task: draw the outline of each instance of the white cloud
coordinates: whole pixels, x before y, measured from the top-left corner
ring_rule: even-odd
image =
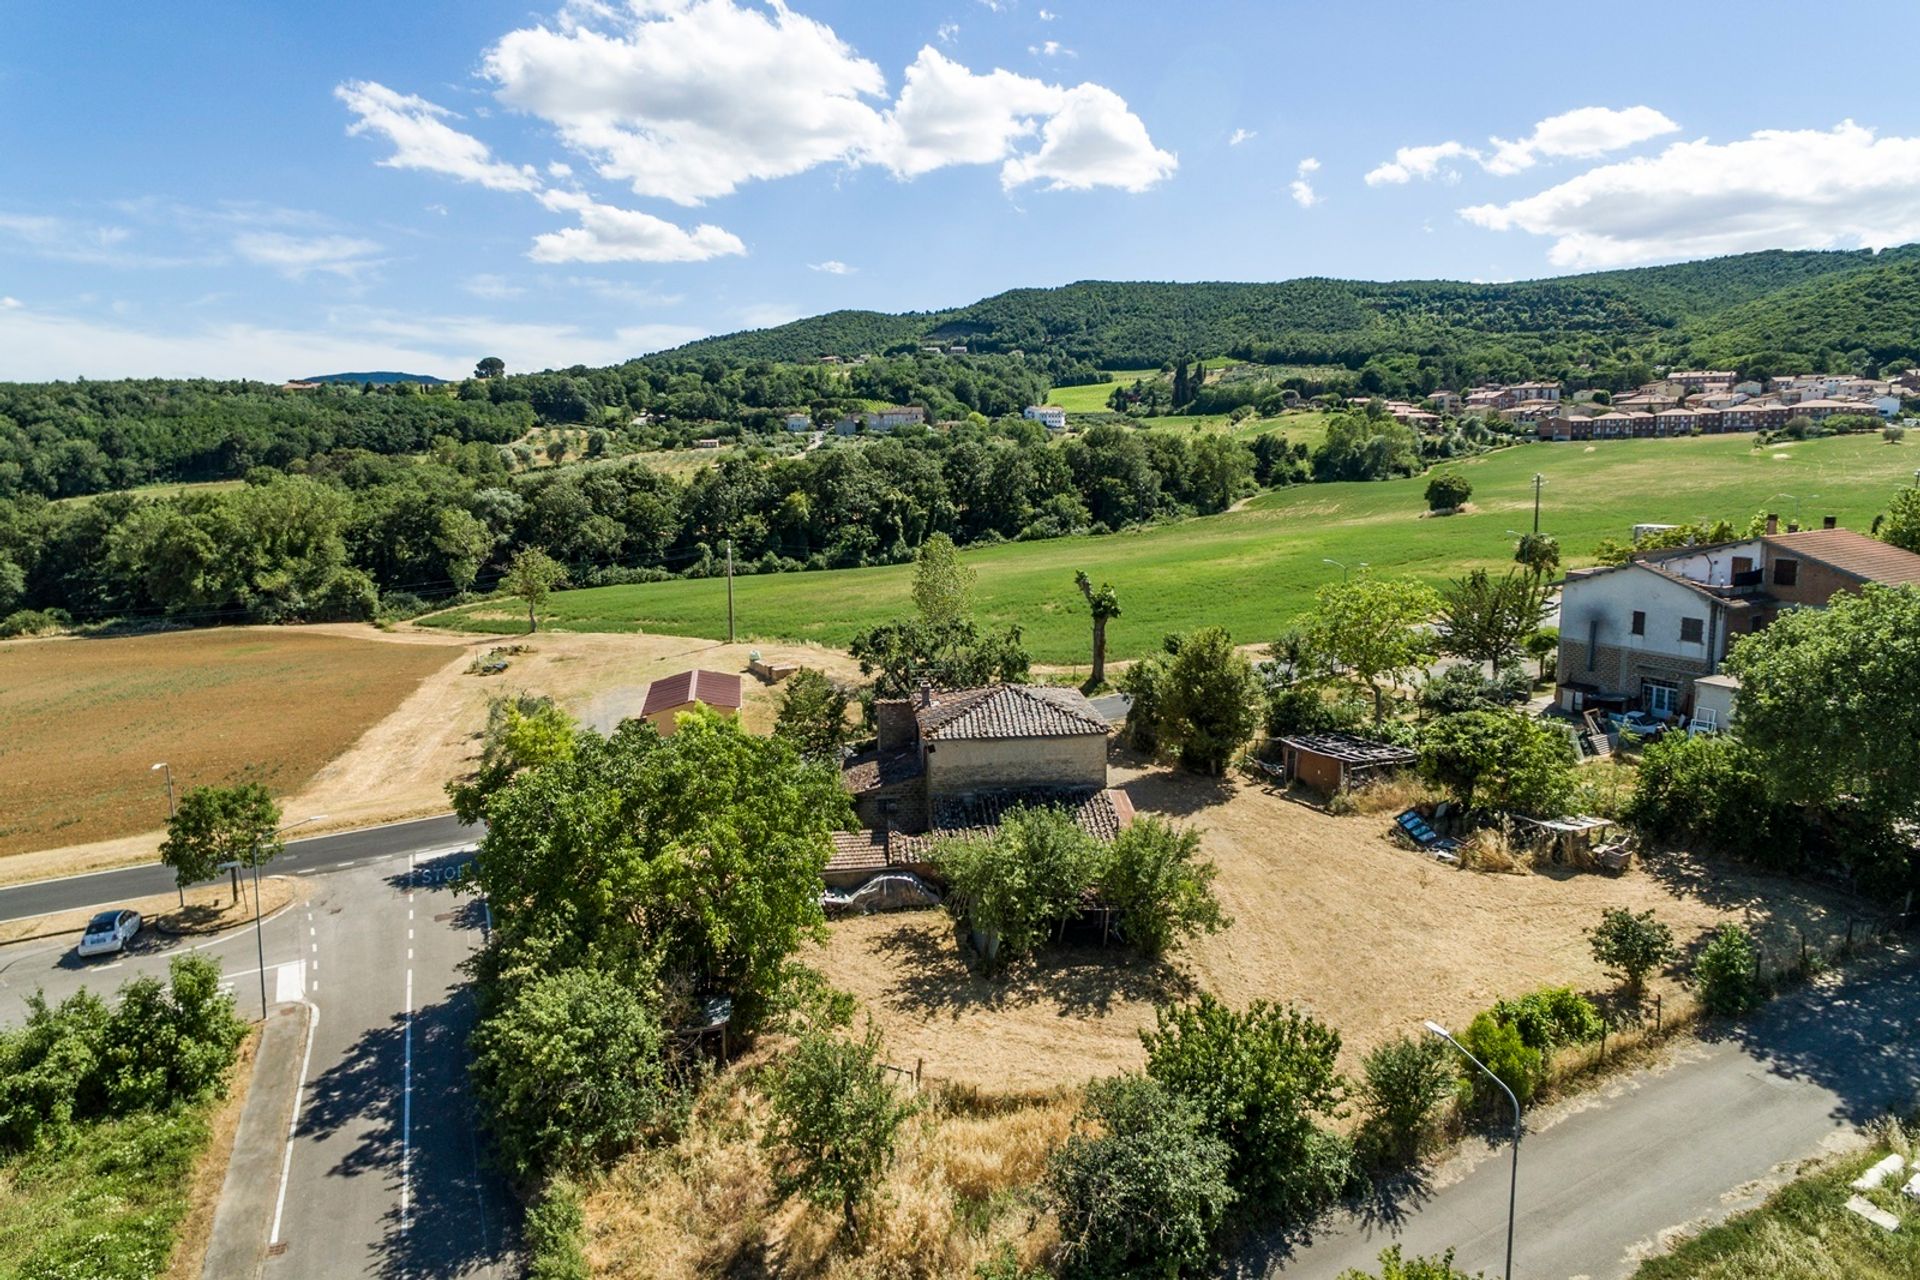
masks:
[[[844,275],[856,273],[858,269],[840,261],[830,259],[819,263],[809,264],[811,270],[834,275]]]
[[[948,22],[940,25],[936,31],[936,37],[941,43],[951,44],[955,42],[961,29],[958,23]]]
[[[1322,167],[1316,157],[1305,157],[1296,165],[1296,176],[1289,186],[1290,196],[1301,208],[1310,208],[1319,203],[1320,199],[1312,184],[1311,177]]]
[[[503,102],[548,122],[570,148],[591,158],[602,177],[628,182],[635,193],[690,205],[730,193],[747,180],[786,177],[829,162],[848,160],[881,137],[881,115],[866,99],[885,94],[886,79],[876,64],[855,54],[828,26],[775,4],[771,9],[742,8],[729,0],[661,0],[616,13],[610,8],[563,11],[556,30],[542,25],[510,32],[483,56],[483,68]]]
[[[18,299],[9,295],[10,296],[0,296],[0,310],[11,310],[23,308],[25,304]]]
[[[1171,175],[1177,167],[1177,157],[1154,146],[1143,123],[1117,94],[1101,86],[1086,82],[1067,92],[1063,106],[1043,125],[1040,148],[1032,153],[1013,156],[1001,166],[1002,186],[1010,188],[1041,180],[1054,190],[1111,186],[1140,193]]]
[[[343,235],[299,236],[273,231],[256,231],[237,235],[232,242],[233,251],[244,261],[270,268],[291,279],[300,280],[315,271],[352,279],[374,264],[373,256],[381,247],[372,241]]]
[[[389,167],[435,172],[503,191],[535,192],[541,186],[532,169],[495,160],[485,143],[446,124],[455,113],[416,96],[402,94],[372,81],[354,81],[337,86],[334,94],[357,117],[348,127],[349,135],[379,135],[393,144],[394,154],[378,162]]]
[[[692,262],[745,253],[745,246],[737,236],[709,223],[687,229],[646,213],[602,204],[578,193],[548,190],[539,199],[549,209],[574,213],[581,225],[536,235],[528,257],[545,263],[670,262]]]
[[[1529,136],[1520,140],[1490,139],[1494,150],[1481,162],[1488,172],[1508,176],[1533,166],[1538,157],[1590,159],[1677,131],[1680,127],[1658,110],[1642,105],[1619,110],[1602,107],[1589,107],[1572,110],[1538,122]]]
[[[1153,147],[1144,125],[1112,91],[1090,83],[1068,88],[1000,70],[977,74],[926,45],[906,70],[900,96],[889,102],[887,77],[825,24],[778,5],[745,7],[734,0],[632,0],[623,8],[580,0],[551,23],[510,32],[485,53],[482,64],[501,101],[550,124],[564,146],[588,160],[601,178],[627,183],[636,194],[691,206],[729,194],[748,182],[791,176],[820,166],[879,164],[906,178],[949,165],[1002,163],[1010,159],[1063,187],[1118,185],[1134,191],[1173,172],[1174,157]],[[1112,153],[1105,165],[1069,164],[1016,149],[1043,130],[1075,139],[1080,150]],[[1034,48],[1046,56],[1069,56],[1071,51],[1051,41]]]
[[[1043,22],[1050,22],[1055,20],[1058,16],[1056,13],[1044,8],[1040,8],[1037,12],[1038,19]]]
[[[473,296],[489,300],[504,300],[520,296],[525,293],[524,287],[512,283],[502,276],[490,273],[480,273],[468,277],[463,283],[462,288]]]
[[[208,264],[214,260],[205,254],[157,253],[133,246],[133,230],[124,226],[86,222],[45,215],[0,213],[0,238],[43,258],[86,265],[129,268],[165,268]]]
[[[1463,158],[1478,158],[1478,153],[1457,141],[1422,146],[1403,146],[1396,151],[1393,159],[1379,165],[1365,175],[1364,180],[1368,185],[1403,184],[1415,178],[1429,179],[1437,175],[1458,176],[1448,161]]]
[[[704,329],[674,325],[641,325],[594,333],[572,325],[501,322],[485,316],[398,314],[353,307],[331,312],[313,329],[236,323],[191,327],[173,321],[151,328],[23,307],[0,309],[0,349],[6,352],[6,377],[32,381],[94,377],[205,377],[274,380],[345,369],[394,368],[457,379],[471,369],[477,353],[499,354],[515,370],[567,367],[576,363],[609,364],[704,336]]]
[[[1255,131],[1244,128],[1236,128],[1230,135],[1227,141],[1229,146],[1237,146],[1257,136]]]
[[[1062,56],[1071,57],[1078,56],[1073,50],[1065,48],[1058,40],[1046,40],[1037,45],[1030,45],[1027,52],[1036,57],[1054,58]]]
[[[1672,143],[1657,155],[1604,165],[1524,199],[1461,209],[1468,222],[1494,230],[1518,230],[1554,238],[1547,257],[1558,267],[1604,267],[1656,260],[1702,257],[1772,248],[1879,248],[1920,239],[1920,138],[1880,136],[1848,119],[1830,130],[1765,130],[1724,145],[1702,140]]]
[[[547,164],[546,171],[549,177],[556,179],[567,179],[573,175],[573,168],[564,162],[554,161]]]

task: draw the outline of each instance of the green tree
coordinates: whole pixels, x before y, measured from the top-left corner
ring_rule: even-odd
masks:
[[[1120,832],[1105,854],[1098,876],[1101,901],[1119,914],[1125,937],[1149,956],[1158,956],[1185,939],[1201,933],[1215,933],[1229,924],[1211,887],[1218,871],[1213,863],[1200,857],[1200,833],[1192,828],[1176,828],[1158,815],[1142,815]]]
[[[674,735],[664,738],[646,721],[628,721],[609,739],[587,731],[577,735],[572,756],[521,772],[486,802],[487,830],[474,860],[474,885],[489,901],[495,925],[494,972],[512,975],[590,960],[606,970],[730,993],[743,1023],[758,1016],[793,951],[823,929],[819,880],[832,848],[831,833],[852,826],[852,810],[835,768],[802,760],[787,739],[748,734],[732,721],[698,710],[682,718]]]
[[[882,698],[909,697],[923,680],[944,689],[1023,681],[1029,674],[1029,659],[1016,624],[1001,632],[986,632],[969,619],[935,625],[915,618],[881,624],[853,636],[848,651],[859,662],[862,674],[873,677],[875,695]]]
[[[1162,706],[1170,657],[1165,652],[1146,656],[1130,664],[1121,674],[1118,683],[1120,689],[1130,700],[1122,731],[1126,740],[1135,750],[1151,755],[1159,750]]]
[[[475,365],[474,378],[485,380],[502,378],[507,370],[504,361],[495,355],[481,358]]]
[[[1545,1058],[1541,1049],[1528,1045],[1515,1025],[1501,1020],[1490,1011],[1476,1015],[1462,1038],[1463,1046],[1510,1090],[1523,1107],[1530,1100],[1543,1075]],[[1484,1075],[1477,1070],[1465,1075],[1476,1103],[1484,1110],[1507,1106],[1505,1095],[1487,1081]]]
[[[108,1109],[119,1114],[163,1110],[176,1103],[195,1101],[221,1094],[247,1028],[234,1011],[233,996],[221,992],[221,966],[201,956],[185,955],[170,961],[168,983],[142,976],[123,986],[106,1024],[99,1064]]]
[[[1592,953],[1596,961],[1624,980],[1629,992],[1636,994],[1643,990],[1645,975],[1672,961],[1676,952],[1670,927],[1656,919],[1651,909],[1636,914],[1625,908],[1609,908],[1604,911],[1600,921],[1587,935]]]
[[[182,795],[167,825],[168,834],[159,849],[160,861],[173,869],[180,888],[212,878],[222,864],[264,865],[280,853],[284,845],[278,833],[283,811],[261,783],[247,783],[229,787],[205,786],[191,788]]]
[[[1235,649],[1230,634],[1220,627],[1203,627],[1184,636],[1167,667],[1160,695],[1159,742],[1176,749],[1183,767],[1217,777],[1260,725],[1264,703],[1263,689],[1249,661]]]
[[[803,758],[838,763],[847,735],[846,715],[849,703],[848,694],[817,669],[803,667],[785,680],[776,715],[775,734],[789,739]]]
[[[1231,1154],[1227,1144],[1210,1132],[1197,1108],[1146,1077],[1124,1075],[1092,1081],[1073,1133],[1050,1157],[1044,1186],[1059,1221],[1065,1275],[1090,1280],[1137,1275],[1175,1276],[1203,1272],[1216,1256],[1216,1237],[1237,1197],[1226,1177]]]
[[[1479,807],[1548,817],[1561,812],[1573,788],[1573,754],[1565,735],[1510,710],[1476,710],[1441,716],[1426,727],[1420,747],[1419,768],[1422,775],[1443,788],[1465,809]]]
[[[1836,594],[1826,608],[1784,611],[1768,628],[1737,640],[1725,667],[1742,681],[1736,732],[1775,794],[1791,803],[1843,811],[1865,834],[1851,854],[1872,883],[1883,888],[1912,890],[1916,876],[1910,839],[1899,836],[1920,820],[1920,701],[1908,695],[1920,680],[1920,588],[1869,585],[1860,594]]]
[[[944,628],[967,621],[971,616],[972,596],[978,573],[962,563],[950,537],[944,533],[935,533],[922,544],[915,558],[911,594],[922,621],[934,628]]]
[[[1495,580],[1483,570],[1476,569],[1441,589],[1438,619],[1443,651],[1495,669],[1518,654],[1527,636],[1535,632],[1548,612],[1544,579],[1516,569]]]
[[[1763,994],[1757,974],[1757,956],[1751,935],[1739,925],[1729,922],[1721,925],[1710,937],[1694,965],[1693,978],[1703,1003],[1710,1012],[1730,1016],[1745,1012],[1759,1004]]]
[[[529,547],[515,553],[501,582],[503,590],[527,603],[530,634],[537,631],[537,609],[544,604],[551,592],[566,581],[566,570],[540,547]]]
[[[1355,1093],[1362,1115],[1363,1148],[1370,1146],[1389,1161],[1406,1161],[1417,1155],[1435,1113],[1452,1094],[1458,1073],[1449,1047],[1435,1037],[1400,1037],[1380,1045],[1365,1055]]]
[[[949,885],[948,904],[972,929],[983,935],[988,959],[996,962],[1028,954],[1080,909],[1083,893],[1094,881],[1104,855],[1098,842],[1081,828],[1069,812],[1058,807],[1014,807],[1004,812],[997,828],[987,835],[943,840],[932,855]]]
[[[1084,570],[1075,573],[1076,584],[1088,603],[1092,619],[1092,671],[1089,681],[1090,687],[1097,688],[1105,682],[1106,639],[1107,623],[1122,613],[1117,594],[1111,585],[1103,582],[1096,592]]]
[[[1547,660],[1557,654],[1559,643],[1559,630],[1554,627],[1541,627],[1528,634],[1522,642],[1522,647],[1528,656],[1536,660],[1538,664],[1538,678],[1544,682],[1547,677]]]
[[[853,1040],[818,1029],[807,1031],[775,1076],[769,1094],[771,1117],[765,1141],[777,1160],[775,1184],[781,1195],[801,1194],[810,1204],[841,1210],[847,1232],[857,1232],[856,1209],[872,1195],[891,1160],[899,1128],[912,1113],[911,1105],[899,1098],[880,1059],[880,1036],[871,1026],[862,1040]]]
[[[1378,579],[1365,570],[1326,585],[1317,592],[1315,607],[1301,622],[1308,649],[1324,664],[1344,673],[1366,688],[1373,700],[1375,722],[1385,720],[1388,685],[1407,677],[1430,661],[1436,652],[1434,638],[1426,626],[1440,607],[1440,599],[1430,588],[1409,579]]]
[[[1244,443],[1224,433],[1200,435],[1191,445],[1191,487],[1195,508],[1202,514],[1213,514],[1225,511],[1241,496],[1250,491],[1255,468],[1254,455]]]
[[[1433,472],[1425,489],[1425,498],[1430,510],[1435,512],[1453,510],[1463,507],[1470,498],[1473,490],[1471,482],[1458,471],[1445,470]]]
[[[1341,1273],[1335,1280],[1484,1280],[1484,1272],[1468,1274],[1453,1266],[1454,1250],[1450,1248],[1440,1255],[1404,1258],[1401,1245],[1395,1244],[1380,1253],[1378,1261],[1381,1269],[1377,1278],[1356,1268]]]
[[[487,800],[522,770],[572,757],[577,725],[550,697],[523,694],[495,697],[490,701],[479,766],[472,778],[448,782],[446,789],[459,820],[470,825],[484,821]]]
[[[1876,519],[1874,532],[1878,537],[1892,545],[1910,552],[1920,553],[1920,486],[1909,486],[1899,491],[1894,498],[1887,513]]]
[[[437,513],[434,545],[445,565],[447,576],[457,592],[465,592],[471,587],[493,544],[492,534],[482,522],[463,508],[446,506]]]
[[[1521,536],[1516,545],[1514,561],[1538,577],[1545,578],[1554,573],[1559,567],[1561,556],[1559,541],[1550,535],[1542,533],[1529,533]]]
[[[626,1145],[657,1116],[666,1098],[661,1027],[637,993],[615,975],[584,967],[569,967],[531,979],[479,1022],[469,1041],[475,1090],[505,1165],[519,1178],[584,1169]]]
[[[1337,1117],[1345,1094],[1345,1082],[1336,1067],[1341,1039],[1338,1032],[1297,1009],[1256,1001],[1243,1012],[1234,1011],[1205,993],[1193,1004],[1157,1007],[1155,1030],[1140,1032],[1147,1051],[1147,1074],[1174,1095],[1196,1105],[1209,1132],[1224,1141],[1232,1152],[1229,1180],[1238,1193],[1277,1212],[1284,1221],[1299,1221],[1329,1201],[1346,1184],[1350,1156],[1339,1138],[1315,1125],[1315,1117]]]

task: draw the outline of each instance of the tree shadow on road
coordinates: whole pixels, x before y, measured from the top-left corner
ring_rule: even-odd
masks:
[[[1295,1227],[1265,1231],[1251,1230],[1238,1242],[1224,1271],[1228,1276],[1249,1278],[1269,1276],[1285,1267],[1301,1249],[1314,1245],[1319,1235],[1344,1227],[1355,1229],[1384,1249],[1399,1236],[1407,1220],[1425,1208],[1435,1193],[1428,1169],[1420,1167],[1386,1178],[1310,1223]]]

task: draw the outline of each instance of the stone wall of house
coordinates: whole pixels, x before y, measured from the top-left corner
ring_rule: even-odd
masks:
[[[856,816],[861,825],[870,828],[892,827],[910,834],[926,832],[929,823],[926,782],[922,774],[902,781],[873,789],[855,798],[854,805]]]
[[[1590,686],[1607,692],[1624,694],[1637,705],[1641,704],[1645,679],[1668,680],[1678,685],[1683,704],[1690,699],[1693,679],[1714,673],[1714,663],[1607,644],[1599,645],[1592,650],[1593,668],[1588,670],[1588,645],[1563,636],[1560,651],[1560,666],[1557,673],[1560,683]]]
[[[918,732],[914,706],[911,701],[904,699],[875,700],[874,704],[877,752],[884,755],[902,749],[915,741]]]
[[[1072,736],[1013,739],[937,740],[926,744],[926,774],[928,794],[935,796],[1003,789],[1023,789],[1049,787],[1080,787],[1101,788],[1106,786],[1107,744],[1106,735],[1092,733]]]

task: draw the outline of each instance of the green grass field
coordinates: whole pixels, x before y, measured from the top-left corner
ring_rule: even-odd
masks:
[[[1905,1280],[1920,1274],[1920,1211],[1890,1190],[1869,1193],[1873,1201],[1907,1219],[1900,1230],[1890,1233],[1867,1223],[1843,1208],[1851,1193],[1846,1184],[1888,1151],[1878,1145],[1868,1154],[1848,1159],[1786,1185],[1759,1208],[1737,1216],[1680,1245],[1669,1254],[1646,1261],[1634,1274],[1634,1280],[1879,1280]]]
[[[1468,513],[1444,518],[1424,518],[1424,477],[1378,482],[1315,484],[1261,494],[1240,511],[1115,534],[988,547],[964,555],[979,574],[976,612],[985,623],[1020,623],[1037,662],[1085,663],[1089,624],[1072,576],[1079,568],[1116,586],[1125,612],[1109,626],[1110,654],[1121,659],[1152,651],[1165,633],[1210,623],[1224,625],[1242,642],[1265,642],[1311,604],[1315,589],[1342,573],[1329,559],[1438,582],[1477,566],[1501,569],[1510,559],[1513,531],[1530,527],[1533,473],[1545,474],[1542,528],[1559,537],[1570,564],[1587,563],[1601,537],[1625,538],[1634,523],[1746,518],[1763,507],[1812,523],[1828,513],[1861,530],[1920,465],[1920,450],[1858,435],[1754,451],[1748,435],[1683,439],[1519,446],[1457,464],[1476,487]],[[812,640],[839,647],[862,628],[909,611],[910,565],[736,579],[736,627],[743,638]],[[551,626],[570,631],[635,631],[722,638],[726,624],[726,583],[714,578],[564,592],[551,599]],[[499,606],[477,606],[437,616],[426,624],[482,631],[498,627]]]

